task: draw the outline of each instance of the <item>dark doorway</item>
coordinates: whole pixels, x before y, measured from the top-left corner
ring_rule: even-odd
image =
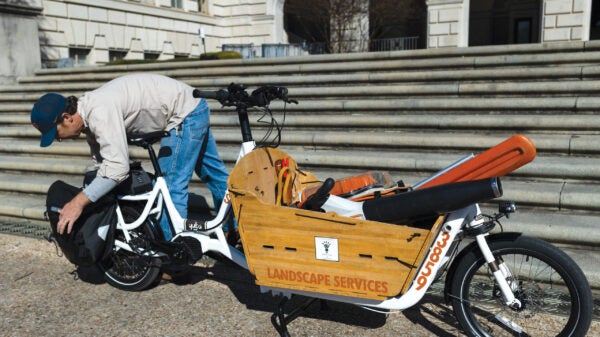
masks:
[[[369,3],[369,26],[370,30],[369,35],[371,42],[370,50],[395,50],[425,48],[427,39],[427,6],[425,0],[371,0]]]
[[[527,43],[536,43],[540,42],[541,12],[541,0],[471,0],[470,5],[469,36],[469,46],[514,44]]]
[[[596,40],[600,39],[600,0],[592,0],[591,18],[590,25],[590,40]]]
[[[368,34],[369,50],[374,51],[425,48],[427,37],[427,6],[425,0],[369,0],[369,29]],[[352,16],[348,16],[348,22],[341,22],[342,26],[335,26],[331,19],[331,15],[339,14],[340,10],[357,8],[351,3],[360,3],[359,1],[337,0],[286,0],[284,6],[284,26],[290,43],[303,43],[311,54],[323,52],[336,52],[332,42],[331,32],[339,31],[346,24],[351,24]]]
[[[330,39],[330,10],[328,2],[320,0],[286,0],[284,6],[284,28],[287,34],[290,43],[303,43],[312,55],[327,52],[329,48],[328,43]]]

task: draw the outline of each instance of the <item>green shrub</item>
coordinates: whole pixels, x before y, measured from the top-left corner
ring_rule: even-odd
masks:
[[[142,60],[132,60],[120,59],[108,62],[104,65],[125,65],[136,64],[153,63],[176,62],[188,61],[209,60],[232,59],[241,59],[242,57],[240,53],[233,51],[222,51],[220,52],[214,52],[201,54],[199,58],[178,57],[173,59],[163,60],[150,60],[146,59]]]
[[[220,52],[215,52],[205,53],[201,55],[200,54],[200,59],[203,60],[209,60],[230,59],[241,59],[242,57],[240,53],[235,51],[222,51]]]
[[[129,59],[116,59],[118,60],[114,60],[107,63],[104,65],[119,65],[138,64],[149,63],[156,62],[160,62],[156,60],[149,60]]]

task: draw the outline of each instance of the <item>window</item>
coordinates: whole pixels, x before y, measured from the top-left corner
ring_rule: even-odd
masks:
[[[171,7],[176,8],[181,8],[182,10],[183,6],[183,0],[171,0]]]
[[[514,31],[515,37],[514,42],[518,44],[525,43],[532,43],[532,18],[522,18],[515,21],[515,27]]]
[[[595,40],[600,39],[600,0],[593,0],[592,3],[591,15],[590,30],[590,40]]]
[[[145,52],[144,55],[144,59],[147,60],[158,60],[159,56],[160,56],[160,52]]]
[[[71,59],[73,63],[73,66],[82,65],[87,64],[87,58],[89,54],[90,50],[91,49],[81,48],[69,48],[69,59]]]
[[[174,55],[174,59],[185,59],[189,58],[189,54],[185,53],[175,53]]]
[[[109,61],[113,61],[117,60],[124,59],[127,54],[127,51],[119,50],[109,50]]]

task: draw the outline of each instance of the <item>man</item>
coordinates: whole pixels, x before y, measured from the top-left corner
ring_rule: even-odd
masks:
[[[127,141],[127,135],[137,135],[158,131],[168,131],[170,136],[162,139],[159,161],[176,208],[183,218],[187,218],[188,185],[194,171],[205,181],[213,196],[215,208],[218,208],[226,192],[228,172],[218,154],[215,140],[209,128],[209,109],[205,100],[193,98],[193,88],[186,84],[162,75],[148,74],[133,74],[114,79],[97,89],[86,93],[79,99],[72,96],[67,98],[55,93],[46,94],[35,103],[31,113],[31,123],[42,133],[40,147],[50,146],[53,141],[79,137],[81,133],[86,134],[92,157],[98,169],[96,177],[87,187],[62,208],[57,227],[59,233],[69,233],[85,206],[101,198],[129,176],[129,159]],[[160,224],[166,239],[170,240],[172,235],[167,217],[163,216]],[[197,163],[204,139],[208,140],[201,163]]]

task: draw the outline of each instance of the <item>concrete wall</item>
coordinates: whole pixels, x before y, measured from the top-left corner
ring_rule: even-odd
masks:
[[[564,41],[589,40],[590,21],[592,0],[544,0],[544,9],[543,42]]]
[[[39,41],[36,17],[41,11],[41,7],[40,0],[8,1],[2,0],[0,3],[0,45],[2,49],[2,57],[0,57],[0,84],[6,84],[15,82],[17,77],[31,74],[40,67],[39,48]]]
[[[428,37],[427,48],[453,47],[466,47],[468,44],[469,0],[427,0],[428,12],[428,29],[427,33]]]

